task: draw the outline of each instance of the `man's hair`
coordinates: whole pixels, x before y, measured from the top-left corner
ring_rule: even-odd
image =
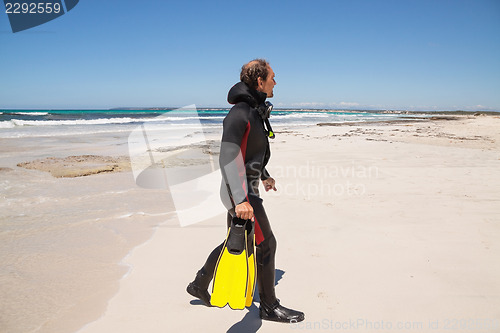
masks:
[[[261,78],[266,81],[269,73],[269,64],[266,60],[262,59],[255,59],[242,66],[240,76],[240,80],[248,85],[251,89],[256,89],[258,85],[258,78]]]

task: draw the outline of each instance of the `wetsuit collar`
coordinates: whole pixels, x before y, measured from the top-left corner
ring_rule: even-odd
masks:
[[[252,94],[256,100],[257,101],[257,105],[256,106],[263,104],[264,104],[265,101],[267,97],[267,94],[263,92],[258,91],[253,89],[250,90]]]
[[[228,94],[228,99],[227,99],[230,104],[235,104],[240,102],[244,102],[248,103],[252,107],[256,107],[264,103],[267,97],[267,94],[250,88],[245,82],[239,82],[233,86],[230,90]]]

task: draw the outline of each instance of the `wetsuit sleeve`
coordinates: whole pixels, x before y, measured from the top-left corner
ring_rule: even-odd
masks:
[[[267,170],[268,169],[264,168],[261,175],[261,180],[265,180],[271,177],[271,176]]]
[[[223,133],[221,143],[221,148],[219,162],[222,176],[230,196],[235,205],[247,201],[247,179],[245,171],[245,158],[246,142],[250,128],[250,123],[248,119],[248,107],[245,107],[246,104],[242,103],[234,106],[223,121]]]

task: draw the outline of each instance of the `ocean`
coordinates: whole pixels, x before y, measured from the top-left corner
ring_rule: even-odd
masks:
[[[128,132],[142,123],[173,125],[177,127],[183,127],[192,126],[194,121],[208,129],[220,127],[224,118],[230,109],[193,109],[185,110],[181,109],[161,110],[119,110],[115,109],[107,110],[0,110],[0,138],[43,137],[114,132]],[[403,111],[399,112],[389,111],[351,111],[274,109],[271,115],[270,122],[275,130],[281,127],[290,127],[314,125],[320,123],[333,123],[379,121],[420,116],[415,114],[408,114]]]

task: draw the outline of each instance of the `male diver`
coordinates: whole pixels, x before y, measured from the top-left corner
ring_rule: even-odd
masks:
[[[265,99],[273,97],[273,89],[276,84],[274,72],[267,61],[262,59],[255,59],[242,66],[239,82],[232,87],[228,94],[228,102],[234,105],[224,119],[219,163],[225,184],[221,187],[222,191],[227,190],[232,204],[228,209],[227,222],[229,228],[234,216],[243,220],[252,220],[254,230],[248,237],[255,237],[256,250],[257,282],[260,299],[259,315],[264,320],[293,323],[304,320],[304,313],[283,307],[275,295],[275,253],[277,244],[259,194],[258,185],[261,180],[266,191],[272,190],[276,191],[275,180],[270,176],[265,167],[270,157],[268,137],[274,138],[268,119],[272,105]],[[203,301],[207,306],[211,306],[211,296],[207,290],[225,243],[224,242],[211,252],[204,265],[197,273],[195,280],[188,285],[187,292]]]

